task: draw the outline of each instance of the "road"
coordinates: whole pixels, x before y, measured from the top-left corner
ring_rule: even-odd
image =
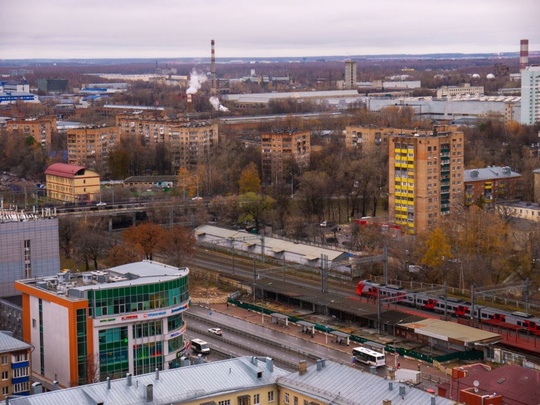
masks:
[[[277,365],[291,371],[296,370],[300,361],[305,360],[308,364],[314,364],[316,359],[322,358],[345,364],[351,364],[351,356],[352,347],[342,345],[338,346],[332,343],[332,339],[319,332],[315,338],[307,339],[306,335],[301,334],[297,325],[292,325],[287,328],[283,326],[270,325],[270,317],[234,308],[228,310],[231,315],[200,306],[191,306],[184,316],[188,330],[185,334],[190,337],[198,337],[207,341],[212,349],[222,352],[234,357],[248,355],[272,357]],[[220,327],[224,333],[222,337],[210,334],[207,329],[211,327]],[[358,363],[354,366],[366,372],[373,371],[366,365]],[[376,369],[376,374],[382,377],[386,376],[386,367]],[[394,358],[390,357],[388,361],[389,366],[393,366]],[[283,331],[275,329],[281,327]]]

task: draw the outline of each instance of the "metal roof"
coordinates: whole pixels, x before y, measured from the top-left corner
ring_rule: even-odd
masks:
[[[328,403],[338,405],[363,405],[382,404],[384,400],[390,400],[393,404],[412,405],[431,404],[431,399],[433,395],[420,389],[413,388],[397,382],[384,379],[374,374],[366,373],[351,366],[326,360],[318,360],[316,364],[307,368],[307,371],[303,374],[296,372],[278,379],[278,385],[297,391],[317,400],[322,403]],[[437,396],[437,405],[450,405],[456,402]],[[388,389],[391,381],[393,385],[393,390]],[[400,387],[402,387],[403,397],[400,393]]]
[[[277,378],[291,373],[274,366],[271,359],[245,356],[238,358],[193,365],[131,377],[131,385],[127,384],[128,379],[124,378],[110,381],[110,389],[107,381],[76,387],[62,389],[24,397],[10,399],[10,404],[17,405],[93,405],[101,403],[107,405],[167,404],[187,402],[251,389],[275,384]],[[153,401],[146,401],[145,396],[145,390],[149,383],[153,385]]]
[[[521,177],[521,174],[511,171],[510,167],[504,166],[506,167],[490,166],[490,167],[474,169],[464,170],[464,182],[482,181],[491,180],[498,180],[502,179],[511,178]]]
[[[265,249],[274,252],[289,252],[303,256],[309,260],[314,260],[319,259],[323,254],[328,256],[328,260],[332,261],[347,253],[343,251],[324,248],[270,237],[265,237],[264,240]],[[250,246],[260,244],[261,235],[251,234],[244,231],[240,231],[223,228],[210,225],[202,225],[195,229],[196,236],[202,236],[207,235],[211,237],[223,239],[221,245],[226,246],[234,241],[239,242],[244,242]]]
[[[16,351],[21,350],[31,349],[32,347],[31,345],[17,339],[13,337],[4,331],[0,331],[0,353],[7,353]]]
[[[423,319],[425,320],[403,324],[402,322],[401,326],[411,328],[418,334],[435,338],[441,340],[463,343],[465,345],[484,342],[485,343],[495,343],[502,340],[501,336],[498,334],[451,322],[444,321],[437,319]]]
[[[54,163],[45,170],[45,174],[54,175],[59,177],[72,178],[77,175],[84,174],[84,171],[87,169],[83,166],[73,165],[62,163]],[[79,173],[82,171],[83,173]]]

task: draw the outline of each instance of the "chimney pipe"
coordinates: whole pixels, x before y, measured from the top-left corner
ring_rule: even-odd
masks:
[[[59,382],[56,380],[54,380],[53,383],[53,390],[58,390],[59,388]]]
[[[211,92],[214,97],[217,93],[216,75],[215,64],[215,41],[211,39],[211,81],[212,79],[211,88]]]
[[[520,42],[520,71],[525,70],[528,64],[528,53],[529,55],[528,48],[528,39],[522,39]]]
[[[128,386],[132,386],[132,375],[131,373],[127,373],[126,376],[126,385]]]
[[[110,377],[107,377],[107,389],[110,390],[111,388],[111,381]]]
[[[157,367],[155,370],[155,379],[158,380],[159,380],[159,370]]]

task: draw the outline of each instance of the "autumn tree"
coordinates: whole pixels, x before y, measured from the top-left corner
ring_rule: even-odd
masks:
[[[132,244],[125,243],[121,244],[116,244],[109,250],[108,255],[106,261],[108,266],[113,267],[134,262],[140,261],[142,254],[139,248]]]
[[[160,226],[149,222],[130,227],[124,233],[124,242],[133,245],[141,251],[144,255],[145,259],[152,260],[155,253],[156,253],[160,250],[164,240],[164,229]]]
[[[257,232],[260,228],[261,222],[264,218],[264,215],[273,207],[275,200],[271,197],[251,192],[245,193],[238,196],[238,202],[241,214],[240,221],[247,222],[253,221]]]
[[[256,165],[252,162],[243,169],[240,175],[239,184],[239,190],[240,194],[248,193],[250,192],[257,193],[261,193],[261,181]]]
[[[71,258],[71,254],[73,247],[73,243],[79,229],[79,224],[78,220],[74,217],[70,216],[64,216],[59,218],[59,231],[58,229],[59,237],[59,244],[65,258],[67,259]]]
[[[100,227],[99,221],[91,223],[89,222],[85,222],[79,225],[79,228],[74,239],[75,251],[77,257],[83,261],[86,271],[90,270],[90,264],[92,264],[95,270],[99,269],[99,262],[107,256],[108,252],[111,247],[106,237],[104,237],[105,232]]]
[[[444,266],[448,260],[453,257],[450,244],[443,229],[439,227],[437,227],[426,234],[424,243],[425,249],[422,257],[420,263],[428,268],[427,277],[430,282],[446,280],[447,275],[444,272]]]
[[[196,239],[192,232],[187,228],[180,226],[173,226],[164,230],[164,241],[161,246],[161,254],[165,257],[167,262],[176,267],[181,267],[195,254]]]

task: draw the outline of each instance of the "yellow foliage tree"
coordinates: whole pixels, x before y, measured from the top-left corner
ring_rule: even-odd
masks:
[[[432,274],[432,277],[436,277],[442,275],[442,271],[446,261],[453,257],[452,253],[451,246],[442,228],[438,227],[428,234],[425,241],[426,249],[421,259],[421,264],[436,272],[436,274]]]
[[[251,192],[256,193],[260,193],[262,189],[261,182],[257,168],[254,162],[252,162],[243,169],[240,175],[239,182],[239,190],[240,194],[248,193]]]

